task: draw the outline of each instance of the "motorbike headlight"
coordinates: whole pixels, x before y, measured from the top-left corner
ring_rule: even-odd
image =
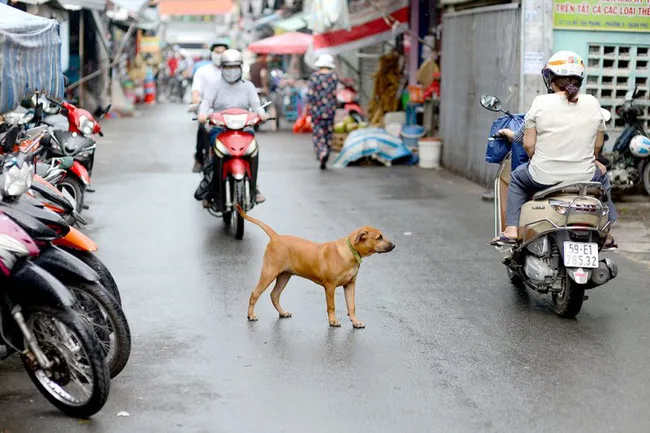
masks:
[[[79,117],[79,129],[83,134],[87,136],[92,135],[93,130],[96,123],[87,117],[87,116],[83,115]]]
[[[5,169],[2,175],[1,188],[2,194],[5,196],[14,197],[19,196],[28,191],[32,184],[33,172],[33,167],[27,163],[23,163],[21,168],[17,164],[13,164],[9,167],[5,166]]]
[[[228,149],[222,142],[217,139],[216,140],[215,145],[215,149],[217,153],[220,157],[222,157],[226,155],[230,155],[230,151]]]
[[[26,256],[30,253],[23,243],[7,234],[0,234],[0,249],[6,251],[13,253],[19,256]],[[9,218],[5,216],[4,218]]]
[[[223,116],[226,126],[230,129],[234,130],[243,129],[246,125],[247,120],[249,115],[245,114],[239,114],[235,115],[231,114],[224,114]]]
[[[258,144],[256,140],[254,139],[253,139],[250,144],[244,155],[249,156],[253,156],[257,153],[258,149]]]

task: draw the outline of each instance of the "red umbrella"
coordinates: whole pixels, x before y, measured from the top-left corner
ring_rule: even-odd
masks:
[[[291,32],[267,38],[253,43],[248,46],[248,49],[253,52],[261,54],[304,54],[312,43],[313,37],[311,34],[296,32]]]

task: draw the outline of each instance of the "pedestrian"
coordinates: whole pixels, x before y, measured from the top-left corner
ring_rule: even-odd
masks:
[[[307,98],[308,109],[311,115],[313,128],[312,138],[317,160],[320,160],[320,169],[325,170],[329,156],[333,134],[334,118],[336,107],[336,90],[339,79],[334,72],[335,66],[333,56],[326,54],[322,54],[315,63],[315,67],[319,69],[313,73],[309,80]]]

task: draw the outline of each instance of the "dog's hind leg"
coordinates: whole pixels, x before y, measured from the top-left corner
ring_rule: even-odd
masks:
[[[263,266],[261,274],[260,279],[256,287],[252,292],[249,300],[248,315],[248,320],[253,321],[257,320],[257,317],[254,312],[254,308],[256,303],[261,295],[280,274],[281,272],[277,270],[273,267],[269,267],[266,263]]]
[[[271,293],[271,299],[274,306],[278,312],[280,318],[288,318],[292,316],[292,314],[288,312],[284,311],[280,304],[280,297],[286,285],[291,278],[292,274],[288,272],[283,272],[277,277],[275,285]]]

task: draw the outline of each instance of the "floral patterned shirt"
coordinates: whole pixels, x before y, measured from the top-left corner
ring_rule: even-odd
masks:
[[[307,99],[310,109],[313,121],[325,120],[326,119],[333,121],[337,103],[336,92],[339,79],[334,72],[326,73],[316,71],[312,74],[309,80],[309,89],[307,95]]]

